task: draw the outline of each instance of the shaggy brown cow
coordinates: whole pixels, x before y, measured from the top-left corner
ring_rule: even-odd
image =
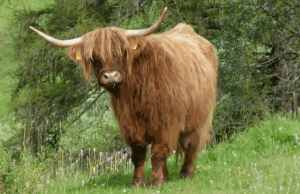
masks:
[[[90,81],[90,68],[92,67],[100,85],[111,93],[111,103],[119,123],[122,136],[125,141],[132,150],[132,161],[135,167],[134,171],[133,186],[141,186],[145,185],[144,165],[147,145],[152,144],[151,153],[152,171],[149,181],[150,186],[157,186],[168,180],[168,172],[166,161],[176,144],[181,145],[185,153],[184,163],[180,173],[181,178],[188,177],[193,178],[194,164],[197,152],[212,140],[209,133],[212,128],[212,115],[216,101],[216,91],[218,64],[218,60],[211,43],[196,33],[191,26],[184,24],[179,24],[173,29],[162,34],[152,35],[163,20],[167,11],[166,7],[161,17],[151,28],[140,30],[126,30],[115,27],[100,28],[86,34],[82,37],[70,40],[57,40],[31,27],[30,28],[39,35],[55,45],[62,47],[68,47],[68,55],[83,66],[85,78]]]

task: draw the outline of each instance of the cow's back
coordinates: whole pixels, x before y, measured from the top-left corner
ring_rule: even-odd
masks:
[[[169,68],[175,68],[174,66],[181,66],[176,68],[181,69],[181,70],[174,79],[180,80],[180,92],[177,87],[177,95],[182,95],[182,102],[189,102],[184,104],[188,106],[186,107],[185,125],[202,125],[207,119],[214,107],[216,102],[216,86],[217,82],[218,60],[213,45],[207,40],[195,32],[191,26],[181,23],[171,30],[162,34],[154,35],[155,36],[162,41],[168,42],[171,48],[169,52],[177,53],[178,61],[182,62],[174,64]],[[179,55],[182,59],[179,61]],[[173,51],[174,47],[177,51]]]
[[[187,44],[191,44],[192,47],[192,43],[196,44],[200,48],[203,53],[214,65],[215,70],[218,71],[218,60],[216,55],[216,51],[212,44],[207,40],[195,32],[193,28],[189,25],[182,23],[181,23],[169,31],[156,35],[159,36],[166,36],[171,37],[177,39],[181,38],[187,42]]]

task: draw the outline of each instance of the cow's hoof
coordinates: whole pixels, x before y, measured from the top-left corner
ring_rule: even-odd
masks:
[[[168,183],[169,182],[169,178],[167,177],[166,176],[163,180],[164,183]]]
[[[139,179],[134,181],[131,187],[132,189],[140,187],[144,187],[145,185],[145,180],[144,182],[142,178]]]
[[[149,180],[149,186],[147,187],[152,188],[156,188],[162,185],[162,184],[164,180],[165,179],[161,180],[155,180],[155,177],[153,176],[151,176]]]
[[[180,178],[183,179],[189,178],[192,179],[193,178],[193,174],[192,174],[188,172],[181,172],[180,174]]]
[[[145,186],[145,184],[132,184],[131,186],[131,190],[132,189],[140,188]]]

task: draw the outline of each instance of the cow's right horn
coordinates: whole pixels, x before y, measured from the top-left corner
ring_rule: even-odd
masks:
[[[167,7],[165,7],[164,11],[163,11],[161,16],[159,20],[154,24],[150,27],[146,29],[134,30],[126,30],[125,34],[128,38],[129,37],[137,35],[146,36],[151,34],[155,32],[164,19],[165,16],[167,12]]]
[[[82,42],[82,37],[77,38],[73,39],[65,40],[60,40],[47,35],[42,32],[38,30],[33,27],[30,26],[29,28],[41,37],[43,38],[54,45],[60,47],[67,47],[78,44]]]

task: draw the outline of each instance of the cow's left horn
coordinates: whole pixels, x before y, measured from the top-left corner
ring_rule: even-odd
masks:
[[[125,36],[126,35],[127,37],[136,36],[134,35],[139,35],[146,36],[151,34],[155,32],[164,19],[165,16],[167,12],[167,7],[165,7],[164,11],[163,11],[161,16],[159,20],[153,25],[147,29],[133,30],[126,30]]]
[[[49,42],[55,45],[55,46],[62,47],[68,47],[73,45],[78,44],[82,42],[82,37],[77,38],[68,40],[60,40],[47,35],[40,31],[30,26],[29,28],[41,37],[45,39]]]

